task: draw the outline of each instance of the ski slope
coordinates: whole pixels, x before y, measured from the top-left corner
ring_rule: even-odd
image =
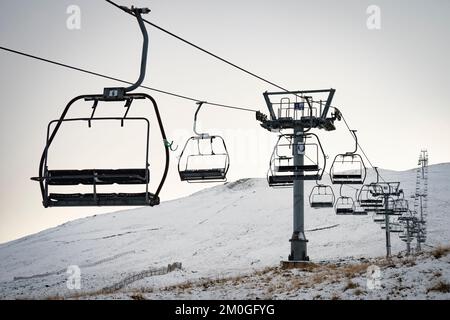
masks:
[[[243,179],[200,191],[187,197],[163,203],[157,207],[119,211],[72,221],[48,230],[0,245],[0,298],[41,298],[73,295],[74,291],[67,288],[67,268],[71,265],[79,265],[81,272],[81,292],[97,292],[120,281],[128,276],[177,262],[181,262],[184,269],[153,277],[148,277],[138,281],[134,286],[162,286],[209,277],[222,277],[242,274],[276,265],[287,258],[290,248],[289,238],[292,231],[292,189],[273,189],[268,187],[265,179]],[[371,216],[336,216],[332,209],[311,209],[306,204],[305,221],[309,258],[315,262],[326,261],[346,257],[376,257],[385,255],[385,234],[378,224],[374,223]],[[450,163],[429,166],[429,201],[427,245],[450,244],[449,210],[450,206]],[[381,174],[386,180],[400,181],[406,197],[413,193],[415,184],[415,169],[401,172],[381,170]],[[394,233],[392,239],[392,250],[394,254],[406,248]],[[305,190],[311,190],[314,182],[306,182]],[[374,180],[374,172],[369,172],[369,181]],[[345,187],[349,196],[355,192]]]

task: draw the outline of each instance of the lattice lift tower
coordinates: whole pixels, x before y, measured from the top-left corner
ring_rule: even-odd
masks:
[[[421,150],[418,162],[418,167],[416,171],[416,187],[414,196],[414,209],[417,214],[416,236],[417,242],[417,251],[421,251],[421,243],[424,243],[426,239],[426,222],[428,203],[428,154],[427,150]]]

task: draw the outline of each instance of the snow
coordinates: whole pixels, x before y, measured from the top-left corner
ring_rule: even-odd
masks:
[[[153,268],[157,269],[181,261],[183,268],[163,275],[145,278],[123,288],[123,292],[141,287],[158,288],[201,279],[232,277],[250,273],[279,265],[280,261],[286,259],[290,249],[288,240],[292,231],[292,189],[273,189],[268,187],[265,179],[243,179],[200,191],[188,197],[166,202],[156,207],[119,211],[72,221],[48,230],[0,245],[0,298],[24,298],[69,297],[77,293],[83,295],[95,293],[127,277]],[[374,258],[385,255],[385,241],[384,234],[379,225],[373,222],[371,216],[336,216],[332,209],[311,209],[306,205],[305,219],[306,233],[308,240],[308,254],[313,262],[327,263],[341,259],[352,261],[360,257]],[[429,202],[427,247],[450,243],[450,228],[448,213],[450,206],[450,163],[429,166]],[[387,180],[399,180],[407,196],[413,193],[415,182],[415,169],[401,172],[381,170],[381,175]],[[69,290],[66,285],[67,277],[66,271],[69,265],[78,265],[81,271],[81,290]],[[406,248],[394,233],[392,239],[392,250],[394,254]],[[305,190],[310,190],[314,183],[306,182]],[[446,271],[442,276],[448,283],[449,275]],[[350,189],[344,189],[349,196],[355,193]],[[374,180],[374,173],[370,172],[369,179]],[[304,297],[312,298],[306,293],[302,293]],[[334,188],[337,195],[339,190]]]
[[[389,260],[378,258],[365,259],[357,262],[353,259],[342,259],[324,262],[312,266],[311,268],[286,270],[279,268],[271,268],[263,271],[241,276],[222,279],[206,279],[192,283],[187,282],[169,287],[155,288],[150,286],[130,288],[130,292],[118,293],[115,298],[130,298],[130,296],[139,294],[146,299],[265,299],[366,299],[370,300],[381,299],[450,299],[450,287],[448,283],[450,276],[450,255],[447,249],[447,254],[437,259],[429,252],[411,257],[400,256]],[[373,287],[370,275],[367,272],[368,268],[379,267],[378,285]],[[439,283],[446,283],[447,287],[439,287]],[[101,295],[96,298],[106,298]]]

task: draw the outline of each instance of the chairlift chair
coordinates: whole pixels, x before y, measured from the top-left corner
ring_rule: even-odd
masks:
[[[319,209],[320,208],[332,208],[334,207],[335,197],[334,192],[331,186],[327,185],[319,184],[315,184],[317,185],[312,188],[309,198],[309,200],[311,208]]]
[[[360,205],[368,211],[376,211],[376,209],[381,208],[384,206],[384,202],[383,198],[373,196],[372,191],[375,188],[377,188],[377,185],[373,183],[369,184],[366,184],[362,186],[358,194],[357,198]]]
[[[368,215],[368,211],[360,205],[358,201],[356,201],[354,202],[353,215]]]
[[[400,188],[400,182],[376,182],[377,188],[375,188],[371,191],[373,196],[375,197],[384,196],[394,196],[399,197],[403,194],[403,190],[401,189]]]
[[[351,197],[345,196],[341,196],[337,198],[335,208],[336,215],[353,215],[354,213],[354,201]]]
[[[401,199],[396,199],[394,202],[394,211],[397,215],[401,215],[405,213],[409,212],[409,204],[407,200],[405,199],[399,198]]]
[[[395,216],[400,215],[394,210],[395,208],[395,202],[396,200],[392,197],[387,197],[387,206],[386,203],[386,198],[384,201],[383,207],[378,207],[373,211],[378,215],[386,215]]]
[[[295,137],[293,134],[284,134],[280,135],[272,153],[267,177],[269,186],[276,187],[281,187],[292,186],[295,180],[321,180],[326,164],[326,157],[318,136],[312,133],[304,133],[299,143],[294,143]],[[294,157],[297,153],[303,155],[303,164],[294,164]]]
[[[336,155],[332,164],[330,171],[330,177],[333,184],[363,184],[366,178],[367,170],[363,160],[361,156],[357,154],[358,146],[357,138],[356,134],[356,130],[351,130],[355,140],[356,146],[354,151]]]
[[[340,195],[337,199],[335,203],[335,211],[336,215],[353,215],[354,211],[354,201],[352,197],[344,196],[342,194],[342,189],[343,185],[341,185],[339,195]]]
[[[167,175],[169,163],[169,153],[166,141],[166,136],[156,101],[149,94],[135,93],[130,92],[140,86],[145,77],[145,69],[147,57],[148,37],[141,14],[149,13],[150,9],[130,7],[127,11],[135,15],[144,39],[141,60],[141,67],[139,79],[132,85],[126,88],[121,87],[105,88],[103,94],[81,95],[73,99],[68,103],[59,119],[51,121],[47,128],[47,135],[45,147],[40,160],[38,177],[30,178],[39,182],[43,201],[44,207],[100,206],[151,206],[159,204],[159,195]],[[91,127],[91,123],[97,121],[109,121],[120,121],[121,126],[130,121],[144,121],[146,125],[145,163],[140,168],[102,169],[74,169],[54,170],[49,168],[48,160],[54,138],[65,123],[74,121],[85,122]],[[150,175],[149,166],[149,122],[147,118],[138,118],[126,117],[134,100],[149,100],[152,104],[157,118],[160,131],[165,147],[165,169],[156,191],[152,194],[149,190]],[[96,117],[95,113],[100,102],[105,103],[118,101],[125,102],[125,112],[123,117]],[[74,103],[83,100],[93,103],[90,117],[76,118],[66,118],[67,113]],[[135,193],[126,192],[116,193],[103,193],[98,190],[99,186],[114,184],[121,185],[143,185],[143,192]],[[65,186],[73,186],[86,185],[92,186],[92,193],[51,193],[50,188]]]
[[[391,223],[389,227],[389,231],[392,233],[403,233],[404,231],[404,229],[402,225],[397,223]],[[381,229],[385,230],[387,226],[383,225],[382,224]]]
[[[374,216],[373,219],[374,222],[379,223],[385,223],[385,217],[383,216]]]
[[[358,199],[358,191],[360,190],[356,190],[355,193],[355,198],[353,210],[353,215],[368,215],[368,211],[362,206]]]
[[[207,133],[198,133],[196,127],[198,114],[204,102],[197,102],[198,106],[194,116],[194,121],[193,130],[196,135],[191,137],[187,140],[179,157],[178,166],[178,170],[181,181],[194,182],[222,182],[226,181],[226,177],[229,167],[230,160],[224,139],[218,135],[211,135]]]
[[[272,103],[272,105],[278,105],[277,116],[279,120],[297,120],[310,118],[317,117],[318,110],[314,105],[312,100],[312,96],[301,96],[295,95],[295,101],[291,101],[290,97],[282,97],[279,103]]]

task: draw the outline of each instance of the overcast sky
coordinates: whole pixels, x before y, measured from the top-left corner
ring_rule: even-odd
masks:
[[[336,88],[334,105],[339,106],[352,128],[357,129],[360,141],[373,163],[383,168],[402,170],[414,168],[421,147],[429,148],[431,163],[450,162],[449,136],[450,66],[449,18],[450,4],[449,0],[419,0],[373,1],[351,0],[333,1],[269,0],[225,1],[203,0],[124,1],[120,4],[146,6],[152,9],[148,19],[291,90],[326,88]],[[39,160],[44,144],[46,126],[49,120],[57,118],[68,101],[79,94],[100,93],[103,87],[119,85],[105,80],[0,51],[0,76],[2,99],[0,118],[1,177],[0,182],[0,243],[94,213],[111,211],[112,208],[42,209],[38,185],[29,177],[37,175]],[[141,36],[135,20],[103,1],[21,0],[0,0],[0,45],[133,81],[137,78],[141,46]],[[262,95],[263,91],[276,89],[187,46],[149,26],[150,44],[146,85],[210,101],[248,107],[267,112]],[[252,113],[205,106],[200,115],[200,124],[204,130],[223,135],[230,150],[231,162],[229,180],[247,177],[264,177],[276,136],[260,128]],[[112,159],[112,167],[142,160],[142,138],[137,127],[111,129],[105,135],[90,140],[82,127],[66,129],[55,143],[55,165],[61,168],[106,165]],[[192,132],[193,102],[152,93],[159,103],[169,138],[181,145]],[[160,198],[166,200],[187,195],[204,187],[180,182],[176,170],[177,152],[173,153],[169,177]],[[340,122],[335,132],[320,133],[326,153],[330,155],[351,150],[353,140]],[[161,144],[154,119],[149,110],[152,131],[151,162],[153,186],[157,183],[163,166]],[[366,10],[370,4],[381,8],[381,30],[368,30]],[[67,7],[76,4],[81,10],[81,29],[67,29]],[[80,103],[75,114],[89,115],[91,106]],[[145,108],[135,107],[132,115],[146,115]],[[114,112],[122,112],[122,106],[116,106]],[[114,151],[114,155],[104,156],[106,151]],[[100,112],[107,115],[110,110],[104,108]]]

